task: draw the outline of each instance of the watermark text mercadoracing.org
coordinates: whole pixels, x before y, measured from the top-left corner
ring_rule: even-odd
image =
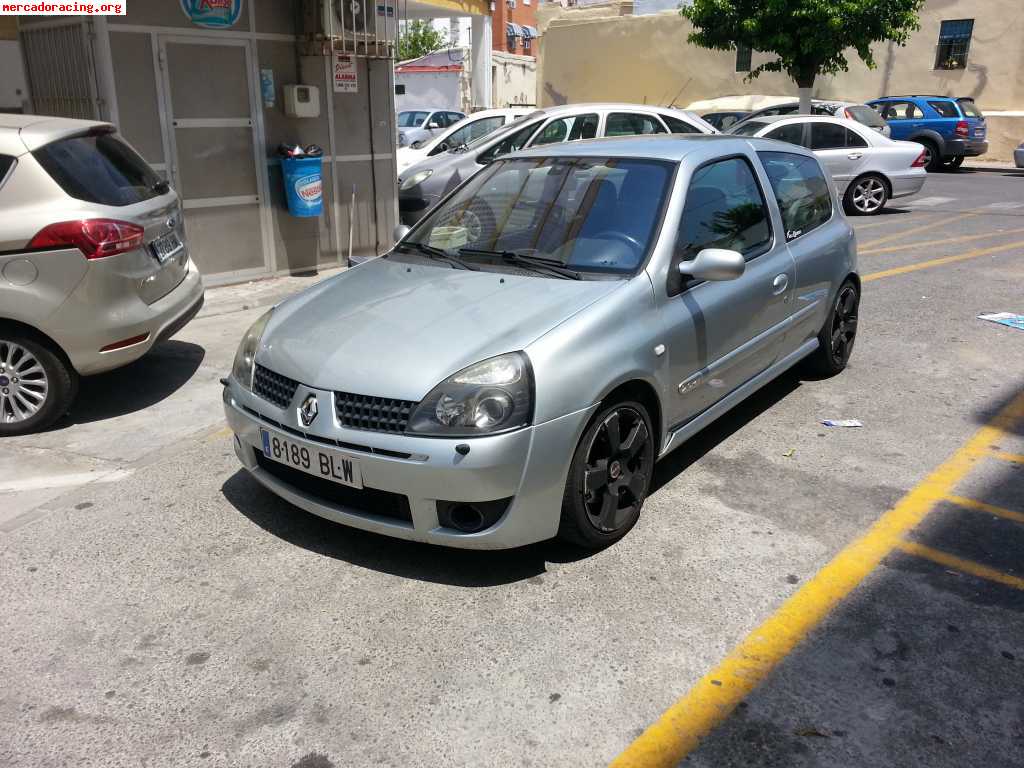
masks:
[[[70,2],[0,2],[0,15],[126,15],[126,0],[120,2],[100,3]]]

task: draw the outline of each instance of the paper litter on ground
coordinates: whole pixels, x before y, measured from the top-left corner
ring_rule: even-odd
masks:
[[[1013,328],[1024,330],[1024,315],[1007,312],[1001,312],[999,313],[987,313],[976,316],[980,319],[1004,325]]]
[[[828,419],[820,421],[820,423],[827,427],[845,427],[850,428],[859,427],[863,427],[863,423],[858,420],[854,419]]]

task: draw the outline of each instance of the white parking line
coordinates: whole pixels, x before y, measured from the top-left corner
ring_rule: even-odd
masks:
[[[86,472],[39,476],[17,480],[0,481],[0,493],[7,492],[18,492],[83,485],[95,482],[104,483],[116,482],[132,474],[134,470],[125,469],[106,472]]]
[[[998,202],[982,206],[985,209],[1004,210],[1024,208],[1024,202]]]
[[[950,202],[954,202],[956,198],[933,196],[935,197],[927,197],[909,201],[903,205],[918,207],[931,207]]]

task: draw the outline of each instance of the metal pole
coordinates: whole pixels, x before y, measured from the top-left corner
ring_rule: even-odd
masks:
[[[352,189],[352,193],[349,211],[349,233],[348,256],[348,266],[352,266],[353,244],[354,214],[356,199],[356,186],[353,182]]]

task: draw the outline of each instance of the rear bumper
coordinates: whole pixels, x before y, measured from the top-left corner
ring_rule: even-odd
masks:
[[[891,186],[891,198],[903,197],[916,194],[921,190],[927,179],[927,173],[924,168],[909,169],[907,172],[901,174],[888,176]]]
[[[80,375],[90,375],[121,367],[143,356],[158,342],[170,337],[179,330],[199,312],[204,299],[204,290],[201,276],[193,263],[189,261],[188,272],[183,280],[165,296],[149,305],[137,297],[119,302],[116,313],[78,301],[69,302],[50,319],[53,327],[45,330],[61,345]],[[100,351],[103,347],[144,334],[145,338],[132,345],[105,352]]]
[[[981,139],[950,139],[945,141],[945,146],[944,157],[954,156],[975,157],[988,153],[988,144],[987,140]]]
[[[433,438],[355,430],[339,426],[334,418],[324,419],[330,408],[321,406],[321,424],[316,434],[304,431],[297,421],[295,402],[282,410],[241,388],[232,379],[222,393],[227,422],[235,435],[235,453],[244,467],[260,483],[286,501],[306,511],[332,521],[397,538],[469,549],[506,549],[548,539],[556,535],[567,472],[578,439],[593,409],[587,409],[511,433],[470,439]],[[364,487],[372,494],[401,497],[410,514],[407,520],[378,515],[372,502],[344,501],[324,496],[311,484],[289,482],[287,473],[267,471],[259,427],[286,433],[287,439],[309,450],[339,450],[358,463]],[[502,516],[490,527],[476,533],[463,533],[440,524],[437,501],[481,502],[512,499]],[[331,393],[300,386],[294,402],[313,392],[325,405],[331,402]],[[468,442],[471,452],[460,456],[454,446]],[[342,451],[324,441],[339,440],[347,445]],[[295,514],[282,505],[280,515]]]
[[[1014,158],[1016,167],[1020,168],[1024,168],[1024,148],[1019,148],[1014,151]]]

